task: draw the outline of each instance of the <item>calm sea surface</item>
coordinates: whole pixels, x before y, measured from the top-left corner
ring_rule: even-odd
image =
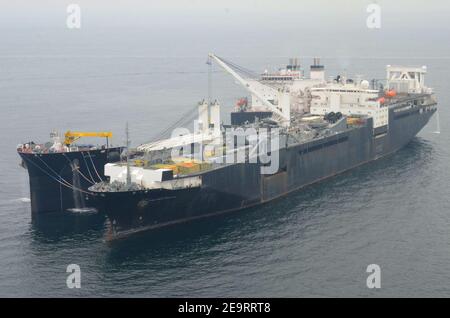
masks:
[[[432,36],[417,44],[412,37],[403,37],[400,44],[394,36],[381,39],[372,34],[369,39],[347,37],[344,44],[330,36],[328,41],[315,42],[305,35],[297,41],[286,41],[286,36],[274,39],[281,45],[268,45],[260,40],[267,36],[243,34],[239,39],[225,33],[214,38],[206,34],[157,35],[147,30],[101,30],[66,34],[65,30],[24,30],[1,30],[0,60],[0,296],[358,296],[450,296],[450,131],[449,90],[450,57],[448,44]],[[209,50],[258,72],[283,66],[289,56],[307,56],[301,60],[306,68],[311,62],[310,56],[320,55],[329,75],[346,72],[350,76],[360,74],[370,78],[384,78],[386,64],[428,65],[427,84],[435,89],[439,100],[440,134],[436,134],[436,117],[403,149],[388,157],[350,171],[258,208],[164,230],[110,245],[103,242],[104,218],[96,215],[67,214],[45,218],[36,223],[31,221],[27,172],[20,167],[15,148],[18,143],[29,141],[46,141],[52,129],[113,130],[115,144],[122,144],[125,122],[129,121],[133,146],[147,141],[207,95],[207,75],[206,57]],[[216,66],[213,73],[212,96],[222,103],[224,117],[237,99],[246,93]],[[382,289],[370,291],[366,286],[366,267],[373,263],[380,265],[382,274]],[[82,268],[82,288],[77,290],[66,288],[66,267],[73,262]]]

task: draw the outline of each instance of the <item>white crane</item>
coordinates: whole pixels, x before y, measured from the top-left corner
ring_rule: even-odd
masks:
[[[207,56],[211,59],[218,63],[223,69],[231,75],[246,89],[260,101],[272,112],[273,116],[281,125],[285,126],[289,126],[290,122],[290,97],[289,93],[282,89],[277,90],[278,103],[276,104],[269,100],[265,97],[258,91],[258,87],[253,83],[245,79],[236,72],[222,60],[218,57],[212,53]],[[264,86],[264,85],[258,82],[258,86]]]

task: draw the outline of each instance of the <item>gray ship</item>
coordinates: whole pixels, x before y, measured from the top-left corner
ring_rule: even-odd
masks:
[[[384,88],[374,82],[358,79],[354,80],[341,76],[326,81],[324,67],[317,58],[310,68],[310,75],[307,79],[297,59],[292,59],[287,67],[274,73],[265,72],[258,78],[247,78],[242,75],[242,68],[211,53],[208,61],[217,63],[249,92],[250,98],[240,99],[231,115],[231,124],[223,125],[220,118],[220,106],[218,102],[201,102],[198,106],[198,116],[192,133],[186,129],[175,129],[171,137],[140,145],[133,154],[129,153],[126,161],[106,164],[104,170],[109,181],[93,185],[89,189],[110,221],[110,239],[117,239],[139,232],[221,214],[263,204],[314,183],[390,154],[404,146],[425,126],[436,111],[437,102],[431,89],[425,86],[426,67],[387,66],[387,76]]]

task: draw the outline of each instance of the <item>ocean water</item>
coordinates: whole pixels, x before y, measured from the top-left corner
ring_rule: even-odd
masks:
[[[289,34],[274,38],[270,45],[261,40],[269,35],[245,34],[237,38],[226,32],[214,36],[208,33],[156,34],[150,30],[102,29],[69,33],[65,30],[1,30],[0,58],[0,296],[120,296],[168,297],[173,296],[272,296],[279,297],[332,296],[450,296],[450,202],[449,189],[450,171],[449,90],[450,56],[448,43],[433,32],[418,43],[412,35],[399,38],[394,34],[355,36],[339,42],[332,34],[315,41],[312,35],[300,34],[297,41],[289,41]],[[20,167],[15,148],[18,143],[30,141],[46,141],[52,129],[113,130],[115,145],[124,141],[125,121],[129,122],[133,146],[150,139],[207,95],[207,74],[206,57],[209,50],[256,71],[284,66],[289,56],[300,56],[304,65],[309,65],[311,56],[320,55],[329,75],[344,74],[383,78],[386,64],[428,65],[427,84],[435,89],[439,102],[440,134],[435,133],[437,125],[436,117],[404,148],[390,156],[319,183],[263,206],[215,218],[165,229],[111,244],[104,243],[104,217],[95,214],[69,213],[45,217],[36,222],[31,221],[27,172]],[[235,100],[246,93],[229,77],[214,66],[211,95],[223,104],[223,117],[232,109]],[[374,263],[381,267],[381,289],[366,288],[367,266]],[[81,289],[69,289],[66,285],[68,264],[78,264],[81,268]]]

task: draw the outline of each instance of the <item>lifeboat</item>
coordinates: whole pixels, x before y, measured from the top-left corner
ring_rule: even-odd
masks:
[[[248,104],[248,102],[247,98],[243,97],[245,98],[241,98],[237,101],[236,105],[236,109],[239,111],[242,111],[246,109]]]
[[[385,94],[385,96],[391,98],[396,96],[397,94],[395,90],[388,90]]]

